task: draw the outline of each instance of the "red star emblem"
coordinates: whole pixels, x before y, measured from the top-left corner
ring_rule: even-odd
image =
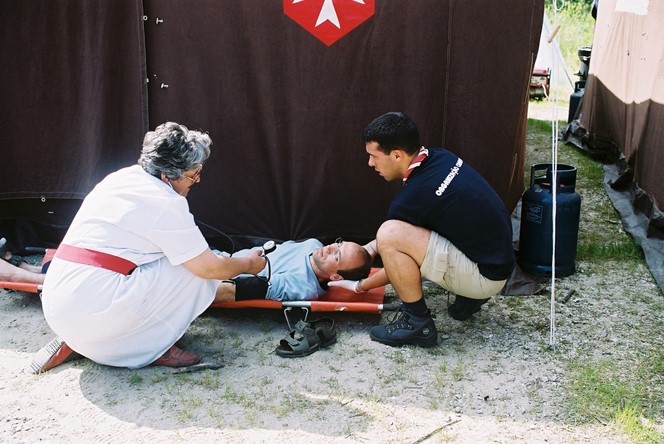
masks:
[[[375,8],[374,0],[284,0],[284,13],[324,43],[329,46],[354,29],[374,14]]]

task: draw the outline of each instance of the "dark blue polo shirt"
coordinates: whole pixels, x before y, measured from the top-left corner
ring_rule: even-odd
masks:
[[[404,187],[391,203],[388,212],[388,219],[398,219],[436,232],[450,241],[470,259],[478,264],[480,273],[490,280],[502,280],[509,277],[515,265],[515,260],[513,252],[511,218],[502,201],[494,190],[480,174],[454,154],[442,148],[429,149],[429,156],[410,175]]]

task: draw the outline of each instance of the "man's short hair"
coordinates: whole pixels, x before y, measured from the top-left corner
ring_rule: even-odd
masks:
[[[365,143],[372,142],[378,143],[380,150],[386,154],[390,153],[396,149],[400,149],[409,154],[413,154],[417,153],[421,146],[419,140],[419,132],[415,123],[407,116],[403,113],[399,112],[388,112],[373,120],[365,129],[363,133],[363,139]]]
[[[365,248],[361,247],[361,254],[363,262],[362,262],[361,266],[352,269],[342,270],[338,270],[337,273],[347,280],[357,280],[364,279],[368,277],[371,270],[372,261],[371,257]]]

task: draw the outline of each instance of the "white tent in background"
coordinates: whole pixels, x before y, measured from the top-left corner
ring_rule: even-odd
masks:
[[[545,12],[542,28],[538,53],[534,67],[536,69],[548,69],[551,74],[550,83],[552,87],[564,88],[562,93],[572,93],[574,90],[574,82],[567,69],[559,46],[555,37],[550,44],[548,40],[554,30]]]

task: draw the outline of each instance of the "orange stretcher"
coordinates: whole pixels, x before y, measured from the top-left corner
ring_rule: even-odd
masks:
[[[374,313],[378,314],[384,311],[395,311],[401,306],[400,302],[394,303],[383,303],[385,287],[379,287],[359,294],[337,287],[332,287],[317,300],[307,301],[280,301],[264,299],[259,299],[221,303],[213,303],[210,308],[225,309],[252,308],[273,309],[283,309],[289,328],[292,328],[289,315],[293,309],[303,310],[305,320],[310,312],[355,312]],[[42,284],[0,281],[0,288],[40,294],[42,290]],[[43,264],[51,260],[55,253],[55,249],[44,249],[42,263]],[[377,268],[373,268],[372,273],[376,272]]]
[[[289,327],[292,328],[289,315],[292,310],[299,309],[304,311],[303,319],[306,320],[309,312],[353,312],[374,313],[378,314],[384,311],[396,311],[402,303],[384,303],[385,286],[375,288],[363,293],[357,293],[337,287],[332,287],[317,300],[305,301],[282,301],[263,299],[257,299],[223,303],[213,303],[210,308],[255,308],[282,309]],[[374,268],[372,273],[378,270]]]
[[[42,284],[28,283],[18,282],[0,281],[0,288],[12,290],[22,291],[24,292],[41,294],[42,288]],[[51,260],[55,253],[56,249],[42,249],[32,248],[36,253],[44,255],[41,263],[42,265]]]

